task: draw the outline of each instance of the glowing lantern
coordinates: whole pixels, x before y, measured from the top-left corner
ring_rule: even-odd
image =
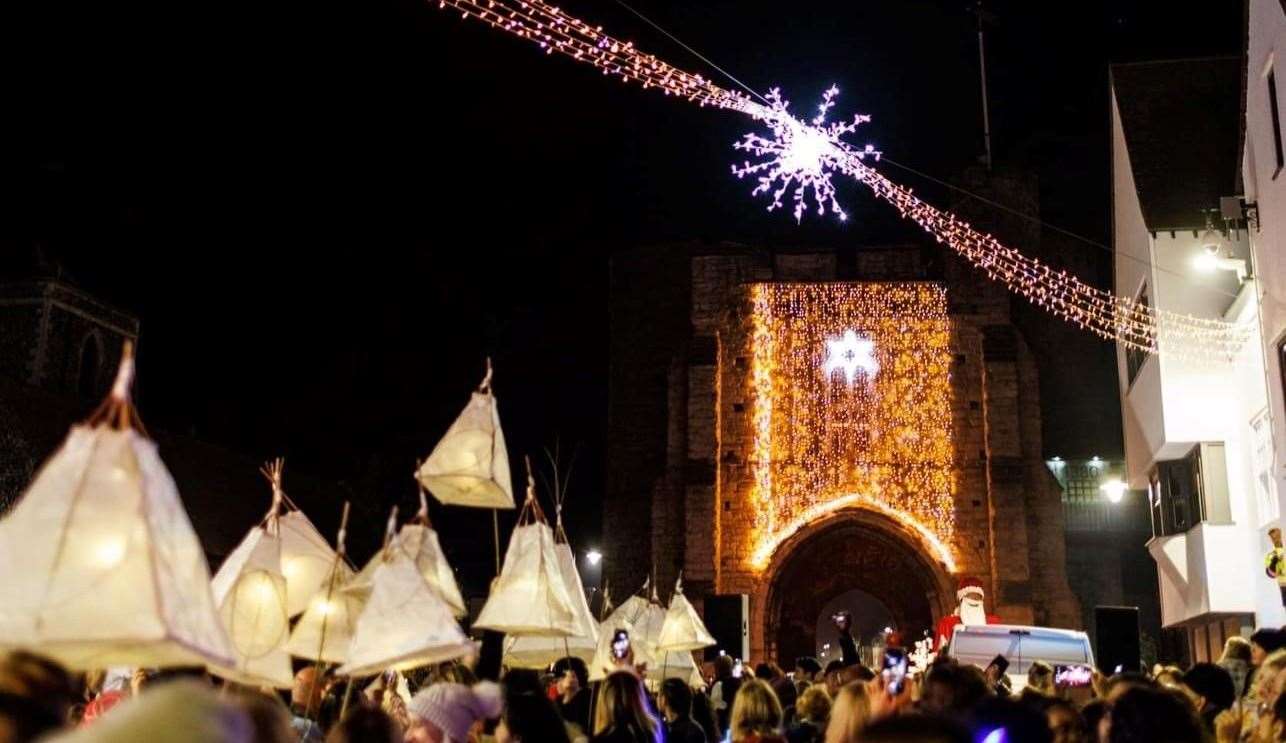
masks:
[[[503,433],[499,421],[496,402],[490,387],[492,372],[489,360],[486,376],[468,404],[417,472],[417,478],[441,503],[498,509],[512,509],[514,505],[510,468]]]
[[[215,675],[247,685],[289,688],[294,681],[290,658],[285,646],[289,635],[289,580],[283,571],[283,544],[280,511],[284,497],[281,487],[282,460],[278,459],[263,469],[271,484],[273,496],[271,508],[261,524],[253,528],[220,567],[211,584],[220,615],[233,647],[234,655],[232,664],[210,664],[209,669]]]
[[[345,502],[335,553],[335,560],[323,585],[310,600],[308,607],[293,629],[286,648],[291,655],[312,660],[339,664],[346,662],[357,619],[363,608],[366,597],[342,592],[344,583],[351,579],[352,573],[344,561],[346,528],[350,505]]]
[[[467,613],[465,604],[451,568],[441,548],[437,533],[432,529],[428,519],[428,509],[423,489],[420,493],[420,510],[412,521],[404,525],[391,544],[391,548],[404,551],[413,561],[424,579],[450,608],[456,617],[462,617]],[[383,554],[377,554],[343,589],[344,593],[364,598],[370,594],[375,572],[383,561]]]
[[[639,595],[631,596],[615,610],[600,624],[598,645],[590,670],[589,680],[601,680],[616,667],[611,651],[611,640],[616,631],[623,629],[629,632],[635,664],[645,664],[650,668],[660,668],[662,659],[656,652],[657,645],[667,612],[660,604],[654,587],[649,598]],[[644,585],[643,593],[647,593],[650,581]]]
[[[578,657],[588,664],[594,659],[598,642],[598,625],[590,611],[576,566],[573,551],[565,540],[555,546],[558,565],[563,584],[572,604],[574,629],[571,635],[566,637],[546,636],[519,636],[506,638],[503,660],[504,664],[511,667],[544,668],[566,656]]]
[[[575,611],[560,569],[552,531],[546,523],[535,497],[534,483],[529,471],[527,497],[507,549],[502,569],[474,626],[513,635],[572,636],[576,631]]]
[[[18,503],[0,523],[0,561],[6,576],[0,583],[0,646],[25,648],[48,656],[73,669],[82,670],[120,665],[158,667],[230,662],[232,653],[216,612],[209,586],[209,568],[171,476],[142,428],[128,395],[133,373],[132,347],[127,342],[112,392],[85,424],[74,426],[59,451],[47,461]]]
[[[682,581],[681,576],[676,582],[675,590],[657,640],[657,651],[662,652],[688,652],[716,645],[716,641],[708,631],[694,608],[682,593]]]
[[[374,572],[370,597],[357,620],[346,664],[336,672],[347,676],[363,676],[389,669],[402,670],[464,657],[474,653],[476,648],[459,627],[448,606],[424,578],[411,558],[404,550],[392,548],[396,516],[396,508],[389,521],[382,561]]]

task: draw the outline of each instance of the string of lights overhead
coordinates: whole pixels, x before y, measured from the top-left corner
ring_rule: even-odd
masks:
[[[743,113],[767,124],[770,136],[750,133],[733,146],[763,160],[732,167],[738,177],[753,176],[759,183],[752,193],[770,195],[769,211],[778,208],[789,191],[797,221],[808,208],[808,192],[819,215],[829,210],[845,220],[831,177],[837,171],[856,180],[988,276],[1062,320],[1133,349],[1188,358],[1228,359],[1237,353],[1251,335],[1248,328],[1221,320],[1166,311],[1093,287],[1067,272],[1055,269],[975,229],[955,215],[929,205],[864,162],[880,158],[871,144],[857,149],[841,139],[870,118],[859,114],[849,122],[823,123],[838,91],[834,86],[827,91],[816,115],[809,123],[790,114],[787,103],[775,88],[761,104],[741,92],[727,90],[699,75],[683,71],[541,0],[440,0],[438,5],[538,45],[548,54],[558,53],[594,66],[603,73],[697,103]]]

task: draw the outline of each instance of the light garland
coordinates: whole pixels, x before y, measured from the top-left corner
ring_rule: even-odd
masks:
[[[806,207],[806,192],[812,189],[818,215],[824,214],[828,206],[842,221],[848,218],[837,201],[835,188],[831,180],[836,158],[850,153],[859,158],[871,156],[878,160],[879,154],[870,144],[862,150],[853,151],[843,148],[842,136],[854,132],[860,124],[869,122],[870,116],[856,115],[850,123],[836,122],[823,126],[827,114],[839,92],[835,85],[825,92],[817,114],[808,126],[788,113],[789,102],[784,100],[776,87],[769,92],[770,108],[766,111],[751,111],[751,115],[765,121],[773,135],[770,139],[751,132],[733,147],[767,159],[754,164],[748,162],[732,167],[732,171],[739,179],[749,175],[757,176],[759,184],[752,192],[752,196],[771,191],[776,183],[781,182],[772,195],[771,211],[782,206],[782,196],[793,185],[794,218],[799,222]]]
[[[768,160],[733,168],[738,176],[755,175],[760,181],[755,193],[774,191],[770,210],[781,206],[781,197],[794,185],[795,217],[802,218],[807,190],[811,190],[820,213],[828,207],[843,219],[831,181],[832,172],[839,171],[859,181],[988,276],[1057,317],[1100,336],[1146,352],[1220,360],[1231,359],[1251,335],[1249,327],[1228,322],[1159,310],[1096,288],[1006,246],[954,216],[926,204],[861,161],[878,154],[871,146],[855,149],[838,139],[868,119],[859,115],[850,123],[821,126],[837,91],[829,89],[812,124],[791,117],[776,91],[766,106],[694,74],[685,72],[541,0],[439,0],[439,5],[536,44],[548,54],[556,52],[591,65],[609,75],[697,103],[745,113],[768,124],[772,138],[749,134],[735,146]]]
[[[882,513],[915,532],[941,562],[954,572],[955,561],[949,548],[955,525],[953,458],[950,399],[950,329],[943,286],[926,283],[845,283],[837,284],[754,284],[750,291],[752,438],[750,467],[752,474],[750,568],[763,570],[780,543],[817,518],[848,506]],[[825,371],[825,341],[837,335],[860,333],[869,339],[880,372],[857,386]]]

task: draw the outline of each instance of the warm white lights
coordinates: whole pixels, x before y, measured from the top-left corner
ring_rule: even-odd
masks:
[[[597,566],[601,561],[603,556],[601,552],[595,549],[591,549],[586,554],[586,558],[591,566]]]
[[[1119,479],[1112,479],[1101,485],[1100,488],[1106,495],[1109,501],[1113,503],[1119,503],[1128,489],[1127,485]]]
[[[874,343],[868,338],[859,336],[849,328],[842,336],[826,339],[827,358],[824,364],[824,371],[828,379],[837,371],[842,371],[848,384],[852,385],[859,371],[870,381],[878,370],[878,364],[874,357]]]
[[[94,549],[93,560],[96,567],[105,568],[115,567],[124,558],[126,550],[125,540],[120,538],[110,538],[100,541]]]
[[[763,159],[732,167],[738,177],[755,176],[759,184],[752,193],[771,193],[770,211],[783,205],[783,198],[789,190],[796,220],[801,219],[811,189],[812,203],[820,215],[829,208],[842,219],[845,215],[836,199],[832,176],[838,172],[855,179],[983,273],[1046,312],[1097,335],[1146,352],[1224,361],[1235,355],[1250,336],[1249,328],[1216,318],[1202,318],[1163,310],[1093,287],[1066,271],[1056,270],[976,230],[955,215],[931,207],[863,162],[867,157],[880,155],[871,146],[853,147],[840,139],[868,119],[857,115],[850,123],[823,123],[838,91],[833,87],[827,91],[812,122],[794,118],[775,89],[761,104],[740,93],[725,90],[702,77],[676,68],[541,0],[439,0],[439,5],[539,45],[546,53],[558,52],[628,82],[633,81],[694,102],[742,112],[768,124],[770,136],[749,134],[735,146]],[[1215,267],[1235,272],[1244,280],[1244,261],[1220,258]]]

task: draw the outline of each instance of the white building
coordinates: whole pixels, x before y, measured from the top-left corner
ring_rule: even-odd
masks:
[[[1163,627],[1184,630],[1192,661],[1217,658],[1226,637],[1259,626],[1282,626],[1286,616],[1276,584],[1265,576],[1262,560],[1269,547],[1266,528],[1277,523],[1279,509],[1271,478],[1265,481],[1263,442],[1270,428],[1264,358],[1260,343],[1247,342],[1234,358],[1190,358],[1162,338],[1159,355],[1117,348],[1128,486],[1149,491],[1153,538],[1146,545],[1157,565]],[[1224,221],[1219,199],[1237,194],[1241,61],[1236,57],[1120,65],[1112,68],[1113,229],[1116,292],[1156,308],[1244,324],[1258,333],[1257,278],[1229,270],[1250,259],[1251,240],[1243,220]]]
[[[1280,93],[1284,83],[1278,79],[1278,69],[1286,66],[1286,12],[1280,0],[1250,0],[1247,4],[1247,32],[1248,46],[1243,73],[1243,103],[1241,171],[1244,198],[1254,222],[1251,229],[1252,267],[1259,296],[1261,338],[1269,405],[1264,419],[1271,421],[1271,428],[1263,427],[1257,432],[1256,453],[1263,491],[1286,497],[1286,291],[1286,178],[1281,172],[1285,163]]]

